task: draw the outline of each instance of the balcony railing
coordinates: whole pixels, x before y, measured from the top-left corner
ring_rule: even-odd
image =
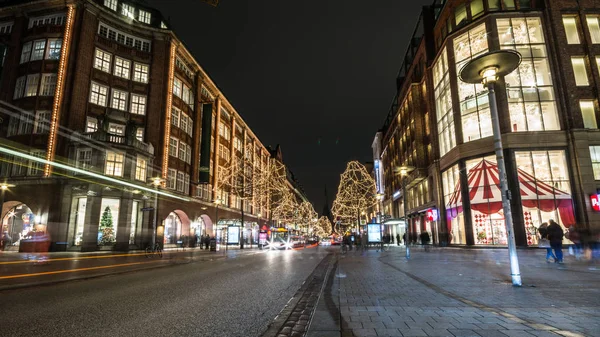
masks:
[[[145,143],[139,140],[132,136],[128,137],[121,135],[117,135],[108,133],[104,131],[97,131],[95,132],[85,133],[81,136],[94,141],[111,143],[130,146],[139,150],[150,154],[154,154],[154,148],[151,144]]]

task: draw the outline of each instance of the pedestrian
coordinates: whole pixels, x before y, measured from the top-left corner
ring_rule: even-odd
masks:
[[[398,232],[396,235],[396,237],[397,245],[400,246],[400,236]]]
[[[550,244],[548,238],[548,225],[545,221],[538,229],[539,236],[540,242],[545,239],[548,244],[546,248],[546,260],[548,263],[555,262],[557,259],[553,252],[552,253],[552,249],[549,244]]]
[[[550,219],[548,223],[549,223],[548,228],[547,226],[548,237],[551,247],[554,251],[556,259],[555,258],[555,263],[563,264],[562,242],[564,235],[563,228],[562,230],[561,226],[552,219]]]
[[[207,250],[209,249],[210,240],[210,236],[207,234],[205,237],[204,242],[206,251]]]
[[[425,231],[421,233],[420,236],[421,243],[425,249],[425,251],[429,251],[429,247],[430,237],[428,232],[426,231]]]
[[[580,259],[582,254],[582,245],[580,232],[579,226],[575,225],[573,225],[568,228],[567,234],[566,232],[565,237],[574,243],[574,247],[569,249],[569,251],[571,255],[575,255],[576,259]]]

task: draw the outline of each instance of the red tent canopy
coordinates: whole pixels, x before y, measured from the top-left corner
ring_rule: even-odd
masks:
[[[531,208],[537,208],[545,212],[549,212],[558,209],[563,225],[568,226],[575,223],[572,207],[571,196],[567,193],[536,179],[531,175],[520,169],[517,168],[521,199],[523,206]],[[499,186],[499,175],[497,165],[487,160],[483,159],[478,164],[471,168],[467,176],[470,204],[472,209],[488,215],[498,213],[502,208],[502,201],[501,192]],[[462,201],[460,187],[458,183],[446,206],[448,216],[454,218],[458,213],[462,212]]]

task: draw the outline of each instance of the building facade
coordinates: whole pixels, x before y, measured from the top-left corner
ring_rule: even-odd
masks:
[[[130,250],[146,247],[155,236],[158,242],[168,245],[207,234],[221,238],[232,224],[239,226],[244,241],[252,243],[259,226],[268,223],[270,208],[254,194],[240,194],[234,187],[241,174],[225,174],[235,167],[244,167],[244,184],[267,168],[273,157],[178,38],[158,11],[133,1],[109,0],[4,1],[0,10],[0,42],[3,60],[0,81],[0,158],[0,183],[4,184],[1,220],[2,231],[7,233],[14,248],[26,240],[31,231],[49,234],[52,250],[75,250],[88,251],[102,249]]]
[[[577,224],[598,232],[600,228],[597,198],[600,175],[599,156],[600,132],[598,128],[598,79],[600,63],[600,9],[596,1],[506,0],[437,0],[423,9],[398,76],[398,92],[383,127],[375,138],[382,150],[379,157],[374,151],[374,160],[381,160],[382,176],[378,183],[384,190],[383,211],[393,218],[404,218],[404,201],[408,202],[406,217],[414,233],[429,231],[437,243],[459,245],[507,245],[507,240],[492,135],[492,127],[487,91],[483,86],[464,83],[459,78],[460,69],[471,59],[486,52],[507,49],[518,51],[523,56],[519,68],[498,82],[496,92],[517,245],[537,245],[537,228],[552,218],[565,228]],[[405,176],[397,175],[399,166],[408,166],[415,169]]]

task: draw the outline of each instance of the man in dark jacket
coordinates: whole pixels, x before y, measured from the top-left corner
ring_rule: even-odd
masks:
[[[563,262],[562,242],[564,235],[563,230],[560,225],[551,219],[547,228],[547,232],[548,238],[550,242],[551,248],[554,250],[556,258],[555,262],[562,264]]]

